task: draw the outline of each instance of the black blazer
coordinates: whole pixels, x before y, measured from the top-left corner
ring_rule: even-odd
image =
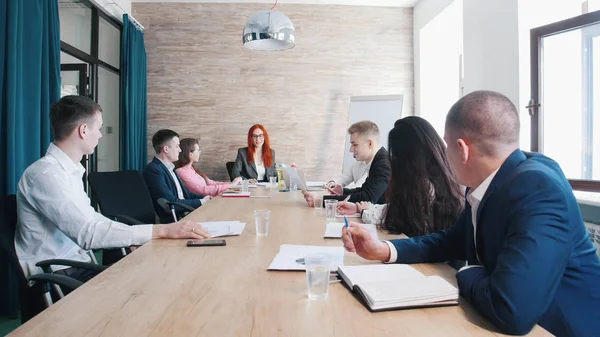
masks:
[[[158,199],[163,198],[171,202],[180,202],[196,208],[201,206],[200,199],[204,198],[204,195],[195,194],[187,189],[175,172],[175,174],[183,191],[184,199],[178,199],[177,190],[176,186],[169,171],[159,159],[155,157],[146,167],[143,173],[144,178],[152,199],[155,210],[158,215],[162,223],[171,223],[173,220],[171,213],[166,213],[158,203]],[[186,210],[178,206],[174,206],[178,216]]]
[[[382,204],[386,203],[385,197],[385,193],[388,187],[389,181],[391,174],[391,169],[388,152],[385,148],[381,147],[374,157],[369,170],[369,174],[366,180],[362,186],[357,188],[351,189],[344,188],[342,196],[336,196],[326,195],[323,199],[331,199],[344,200],[349,194],[350,196],[349,202],[355,202],[366,201],[378,204]]]
[[[240,176],[246,179],[258,179],[258,175],[255,163],[249,164],[247,160],[248,152],[248,147],[243,148],[239,148],[238,151],[236,160],[233,166],[231,176],[234,178]],[[272,167],[265,167],[265,175],[263,181],[269,181],[269,177],[276,175],[275,164],[275,151],[271,149],[273,161]]]

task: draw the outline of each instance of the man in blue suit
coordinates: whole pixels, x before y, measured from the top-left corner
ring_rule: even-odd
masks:
[[[155,209],[162,223],[167,223],[172,222],[172,215],[164,210],[158,203],[158,199],[163,198],[171,202],[179,202],[195,208],[199,207],[209,201],[211,196],[206,196],[193,193],[186,188],[179,178],[174,170],[174,166],[173,162],[177,161],[181,150],[179,146],[179,136],[176,132],[166,129],[157,131],[152,140],[152,144],[156,153],[155,157],[146,167],[143,174],[145,181],[151,195]],[[179,206],[174,206],[178,216],[186,210]]]
[[[460,183],[468,187],[465,209],[455,224],[447,230],[425,236],[381,242],[373,239],[367,231],[356,225],[344,231],[343,239],[346,248],[367,259],[401,263],[442,262],[452,260],[466,260],[468,265],[460,269],[456,275],[460,293],[480,312],[507,334],[527,334],[537,323],[556,336],[600,336],[600,262],[584,225],[579,208],[568,182],[557,163],[541,154],[524,152],[518,149],[519,121],[516,107],[504,96],[495,92],[479,91],[465,96],[451,108],[446,118],[445,137],[449,161]]]

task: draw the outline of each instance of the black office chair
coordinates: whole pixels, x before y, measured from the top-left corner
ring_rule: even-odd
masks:
[[[103,172],[94,172],[89,174],[88,179],[91,189],[98,202],[102,214],[111,219],[131,225],[146,224],[152,224],[156,223],[156,216],[151,197],[144,180],[140,172],[132,170],[125,171]]]
[[[27,279],[22,269],[16,254],[14,243],[17,220],[17,207],[15,194],[0,198],[0,248],[10,267],[10,272],[13,272],[18,282],[20,299],[21,313],[21,319],[23,323],[30,319],[53,303],[53,301],[64,297],[61,287],[67,290],[74,290],[83,283],[68,276],[52,274],[49,268],[52,265],[63,265],[84,268],[101,271],[105,269],[104,267],[82,262],[65,260],[48,260],[39,262],[37,265],[43,268],[46,273],[36,274]],[[30,281],[34,282],[33,286],[29,286]],[[50,292],[53,288],[54,293]]]
[[[131,225],[148,224],[153,224],[158,223],[151,196],[146,185],[142,174],[137,171],[131,170],[124,171],[102,172],[90,173],[88,178],[92,192],[98,201],[101,213],[111,219]],[[195,209],[183,203],[175,202],[169,202],[165,200],[160,206],[168,213],[173,205],[179,206],[189,211],[193,211]]]
[[[157,223],[156,215],[150,194],[147,188],[143,177],[138,171],[130,170],[125,171],[103,172],[93,172],[88,175],[88,180],[92,191],[98,202],[102,214],[108,218],[130,225],[149,224],[153,224]],[[103,264],[109,265],[118,261],[130,251],[126,248],[118,249],[103,249]]]
[[[230,177],[230,181],[232,181],[237,177],[233,177],[232,175],[232,171],[234,164],[234,162],[226,162],[226,166],[229,177]]]

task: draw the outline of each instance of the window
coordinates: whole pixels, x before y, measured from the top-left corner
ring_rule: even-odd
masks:
[[[83,160],[88,172],[119,170],[120,148],[119,144],[120,96],[120,51],[122,24],[97,7],[89,0],[59,0],[59,9],[61,40],[61,74],[64,94],[71,93],[86,94],[102,106],[104,123],[103,136],[100,140],[96,152]]]
[[[542,152],[558,162],[574,189],[600,191],[600,12],[583,15],[532,30],[532,36],[538,43],[532,45],[532,56],[531,75],[533,104],[540,104],[532,120],[532,135],[531,140],[532,150]]]

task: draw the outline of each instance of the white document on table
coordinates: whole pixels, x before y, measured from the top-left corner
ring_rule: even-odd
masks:
[[[341,238],[342,232],[342,228],[346,225],[343,223],[327,223],[325,233],[323,238]],[[377,227],[373,224],[359,224],[361,226],[369,231],[375,239],[378,239]]]
[[[209,233],[212,238],[216,237],[231,236],[241,235],[244,229],[246,224],[238,221],[217,221],[215,222],[200,222],[203,227],[204,227],[205,231]]]
[[[343,266],[344,256],[344,247],[319,246],[297,245],[282,244],[278,253],[272,261],[267,270],[306,270],[304,263],[305,256],[316,253],[321,253],[329,255],[331,263],[330,268],[331,271],[336,271],[339,266]]]

